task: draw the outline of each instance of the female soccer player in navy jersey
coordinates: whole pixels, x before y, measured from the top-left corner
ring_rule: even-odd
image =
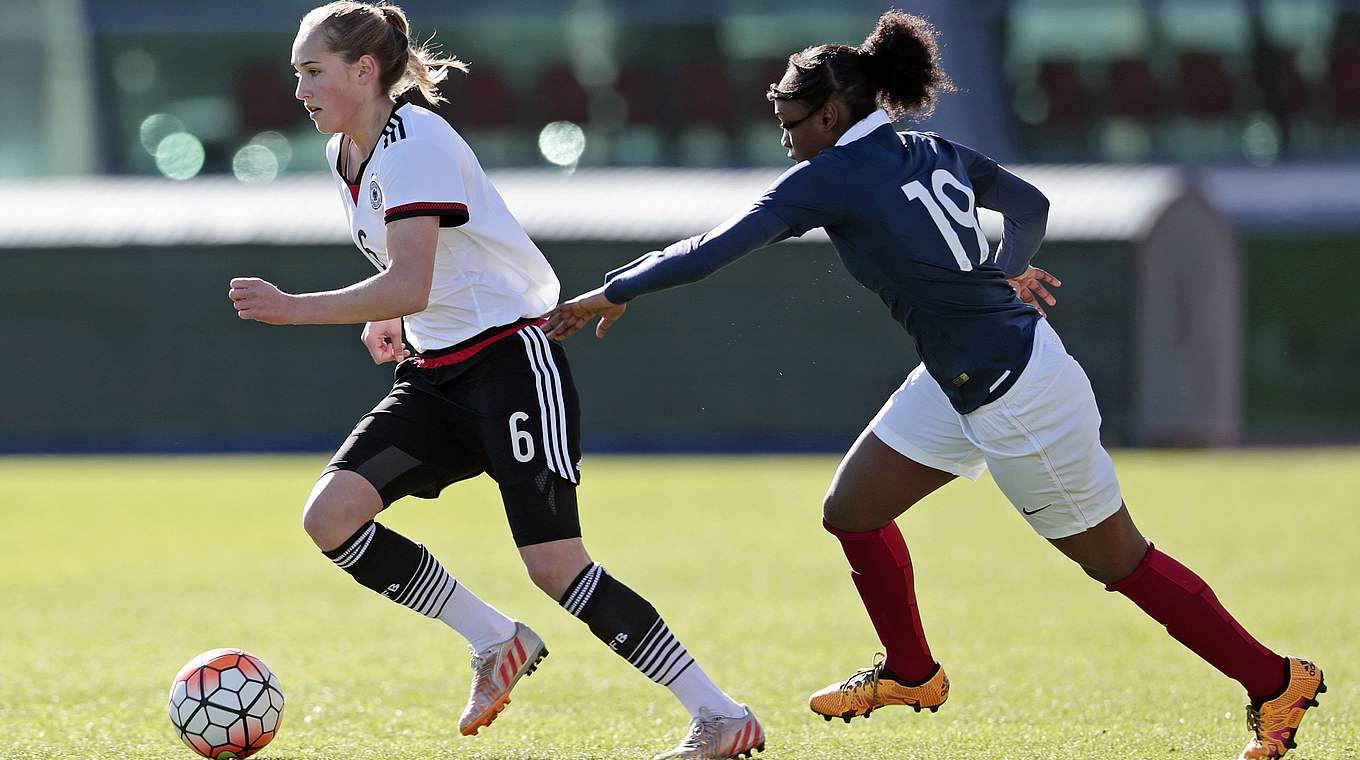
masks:
[[[362,282],[331,292],[287,294],[260,278],[233,278],[229,294],[240,318],[275,324],[366,323],[360,339],[376,363],[398,361],[391,392],[359,422],[319,479],[307,502],[302,525],[320,549],[360,584],[457,630],[473,648],[473,685],[459,730],[471,735],[497,718],[515,684],[548,653],[542,640],[529,627],[506,616],[456,581],[424,547],[374,521],[383,509],[405,495],[434,498],[450,483],[487,473],[497,480],[516,545],[533,581],[646,676],[669,688],[694,717],[689,731],[677,747],[659,757],[724,758],[764,748],[764,734],[753,713],[720,690],[686,651],[650,603],[591,561],[582,544],[576,497],[580,458],[577,397],[563,348],[545,337],[538,316],[558,300],[559,284],[551,267],[508,210],[464,140],[440,116],[397,97],[414,86],[436,103],[435,86],[450,68],[465,70],[467,65],[412,44],[407,19],[397,6],[334,1],[305,15],[291,53],[298,80],[296,92],[320,132],[333,134],[326,151],[354,242],[379,272]]]
[[[1043,239],[1049,204],[1039,191],[981,154],[932,133],[895,132],[892,120],[931,112],[938,91],[953,89],[938,63],[935,31],[924,19],[890,10],[860,47],[822,45],[791,55],[786,73],[768,92],[789,156],[797,162],[746,213],[703,235],[682,241],[607,274],[605,286],[567,302],[549,314],[548,337],[567,338],[596,316],[601,338],[635,297],[698,280],[751,251],[822,226],[851,274],[883,299],[893,318],[910,331],[922,361],[849,449],[824,500],[824,525],[840,542],[852,568],[852,577],[887,653],[885,660],[811,696],[813,712],[848,720],[889,704],[936,710],[948,697],[949,681],[930,652],[917,609],[911,562],[895,517],[958,475],[976,480],[986,469],[1032,527],[1108,589],[1124,594],[1190,649],[1247,689],[1253,737],[1242,758],[1280,757],[1289,748],[1304,713],[1324,689],[1322,672],[1307,661],[1279,656],[1256,641],[1227,613],[1204,581],[1142,537],[1125,508],[1114,469],[1099,440],[1100,419],[1087,377],[1047,322],[1041,304],[1055,304],[1046,286],[1061,283],[1029,263]],[[998,210],[1006,218],[1001,242],[992,252],[978,225],[976,205]]]

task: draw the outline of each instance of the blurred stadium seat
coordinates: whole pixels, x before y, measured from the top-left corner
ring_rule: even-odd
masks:
[[[1234,112],[1236,83],[1225,67],[1222,55],[1207,51],[1183,51],[1178,58],[1177,81],[1177,96],[1181,113],[1195,119],[1220,119],[1232,116]]]
[[[718,128],[724,131],[732,131],[736,125],[733,103],[734,89],[726,67],[723,61],[703,59],[682,64],[677,75],[677,92],[680,102],[684,104],[684,122],[691,125],[704,125]]]
[[[1272,78],[1278,105],[1287,118],[1307,113],[1313,101],[1313,89],[1299,70],[1297,51],[1286,49],[1275,48],[1270,51],[1270,60],[1266,68],[1266,74]]]
[[[293,95],[294,83],[287,75],[287,70],[274,63],[257,62],[246,65],[237,70],[233,84],[232,92],[241,127],[252,132],[268,130],[284,131],[302,121],[303,112]]]
[[[667,71],[653,61],[632,57],[621,64],[615,87],[626,103],[626,123],[631,126],[643,125],[656,127],[664,125],[667,119],[663,111],[672,87]]]
[[[511,126],[516,118],[516,92],[504,81],[496,67],[485,64],[478,64],[465,76],[454,71],[442,88],[450,101],[449,107],[451,119],[456,126],[464,126],[476,129],[494,129]]]
[[[544,122],[567,121],[583,125],[591,120],[589,94],[578,78],[571,65],[563,61],[554,61],[546,66],[538,77],[534,92],[533,120]]]
[[[1328,63],[1326,86],[1331,115],[1336,121],[1349,125],[1360,123],[1360,48],[1339,48],[1332,51]]]
[[[1165,112],[1165,93],[1153,74],[1146,60],[1142,58],[1121,58],[1110,62],[1107,69],[1106,88],[1109,97],[1110,111],[1113,115],[1141,122],[1152,122]]]
[[[1074,128],[1089,124],[1095,112],[1093,92],[1083,79],[1079,66],[1074,60],[1063,58],[1042,60],[1039,67],[1038,82],[1047,100],[1046,126],[1062,128]]]

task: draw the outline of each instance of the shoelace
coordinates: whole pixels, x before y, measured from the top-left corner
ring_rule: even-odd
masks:
[[[1254,734],[1258,740],[1262,740],[1261,717],[1259,710],[1255,709],[1249,704],[1246,709],[1247,715],[1247,720],[1249,727],[1253,730]]]
[[[722,718],[711,713],[706,708],[701,708],[700,716],[693,720],[689,734],[681,745],[681,749],[690,750],[702,749],[711,745],[715,745],[720,737],[720,722]]]
[[[870,686],[872,699],[876,702],[880,678],[880,674],[885,662],[885,656],[881,653],[876,653],[873,665],[869,668],[859,670],[842,684],[841,691],[848,694],[866,685]]]
[[[496,652],[492,650],[482,654],[473,653],[471,666],[474,673],[472,688],[472,693],[474,697],[482,690],[486,689],[492,685],[492,669],[496,660]]]

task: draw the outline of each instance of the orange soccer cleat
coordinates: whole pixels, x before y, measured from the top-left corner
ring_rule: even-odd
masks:
[[[848,723],[853,717],[862,716],[868,718],[874,710],[884,706],[895,705],[911,706],[917,712],[924,708],[934,712],[948,699],[950,684],[942,668],[938,663],[930,677],[922,684],[911,686],[881,676],[885,664],[880,654],[871,667],[859,671],[842,683],[833,684],[812,695],[809,703],[811,710],[829,720],[838,716]]]
[[[1256,735],[1239,756],[1239,760],[1263,760],[1267,758],[1279,758],[1296,746],[1294,738],[1306,711],[1318,704],[1316,696],[1327,691],[1322,671],[1309,661],[1288,657],[1289,678],[1281,694],[1258,704],[1254,702],[1247,706],[1248,723]]]

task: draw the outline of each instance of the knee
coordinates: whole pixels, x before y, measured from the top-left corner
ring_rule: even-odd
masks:
[[[1117,583],[1129,577],[1140,565],[1149,547],[1144,543],[1138,546],[1123,547],[1121,551],[1113,552],[1094,561],[1090,560],[1078,563],[1084,573],[1094,580],[1107,586]]]
[[[1083,564],[1079,565],[1084,573],[1090,578],[1103,585],[1110,585],[1127,576],[1114,573],[1107,567],[1100,565],[1092,565]]]
[[[864,532],[878,530],[894,518],[890,515],[885,517],[882,509],[878,509],[864,500],[852,498],[844,490],[833,486],[823,498],[822,517],[826,523],[837,529],[852,532]]]
[[[332,512],[327,509],[327,503],[322,500],[309,500],[304,507],[302,517],[302,527],[311,539],[319,546],[324,549],[330,548],[328,538],[334,531],[335,520]]]
[[[843,522],[847,518],[848,506],[838,490],[833,487],[825,494],[822,503],[822,516],[824,521],[834,527],[843,528]]]
[[[526,560],[525,566],[531,581],[544,593],[555,600],[559,600],[566,592],[580,569],[573,569],[560,563],[540,560]]]
[[[334,502],[323,498],[310,500],[304,507],[302,519],[303,529],[317,546],[324,551],[332,550],[342,544],[358,527],[357,525],[347,532],[343,513]]]
[[[327,552],[339,546],[376,515],[381,508],[381,499],[375,494],[358,493],[358,489],[347,489],[342,482],[327,475],[319,481],[304,507],[302,519],[303,529],[320,549]]]

